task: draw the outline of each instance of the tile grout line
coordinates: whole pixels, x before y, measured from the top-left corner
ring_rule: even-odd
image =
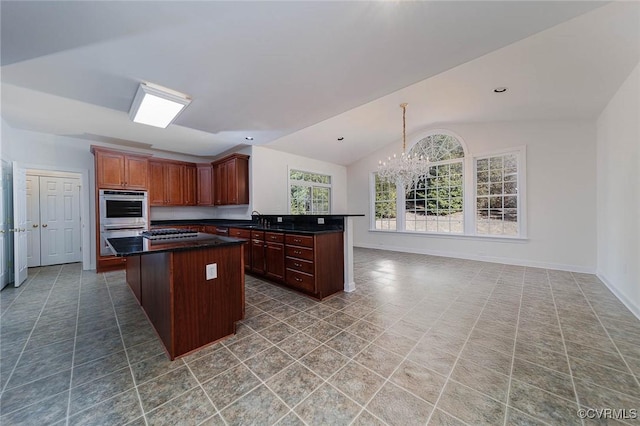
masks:
[[[10,373],[5,384],[0,392],[0,398],[4,396],[4,394],[19,363],[32,336],[34,331],[37,326],[46,305],[52,293],[59,276],[61,272],[62,268],[60,268],[45,300],[40,311],[36,320],[27,338],[15,364]],[[38,274],[41,272],[39,270]]]
[[[112,310],[113,310],[121,341],[124,349],[127,362],[134,386],[135,391],[138,398],[138,402],[142,413],[142,417],[146,425],[148,425],[148,422],[140,394],[138,388],[138,384],[135,378],[135,375],[132,367],[127,349],[127,345],[125,344],[122,331],[113,299],[107,278],[106,274],[102,273],[103,278],[105,283],[111,304]],[[129,287],[126,283],[126,277],[125,279],[125,284],[128,289]]]
[[[215,411],[215,413],[208,418],[215,417],[215,415],[219,415],[219,411],[205,390],[201,382],[198,377],[194,374],[189,365],[182,357],[181,359],[182,361],[191,375],[196,379],[197,386],[187,391],[188,392],[197,387],[201,389],[207,399],[211,404]],[[180,396],[180,395],[164,403],[166,404]],[[161,404],[160,406],[154,408],[154,411],[160,407],[165,404]],[[221,419],[223,417],[220,415]],[[222,421],[226,424],[226,422]]]
[[[508,417],[507,413],[509,406],[511,386],[513,379],[513,373],[515,362],[515,357],[517,342],[518,333],[520,322],[520,316],[522,308],[522,302],[524,291],[524,282],[526,274],[526,266],[522,272],[521,287],[518,310],[518,315],[516,321],[516,327],[513,345],[511,361],[511,366],[509,375],[509,379],[505,401],[506,406],[503,425],[507,426]]]
[[[565,356],[568,366],[573,390],[575,395],[575,399],[578,409],[580,409],[580,402],[577,390],[575,383],[573,371],[569,357],[567,349],[559,313],[557,305],[555,298],[554,291],[549,274],[548,270],[545,269],[546,272],[547,282],[551,292],[551,296],[554,307],[556,313],[556,317],[560,331]],[[585,425],[584,419],[580,419],[580,424]]]
[[[77,341],[79,320],[79,316],[81,300],[82,290],[82,284],[83,272],[81,268],[80,273],[80,280],[78,288],[78,302],[76,310],[76,322],[75,327],[73,347],[71,363],[71,371],[69,381],[68,402],[67,406],[65,424],[68,426],[69,422],[71,407],[71,392],[73,380],[73,375],[75,367],[74,365],[75,359],[75,354]]]
[[[465,341],[457,355],[455,360],[449,372],[436,400],[434,404],[433,403],[434,408],[427,419],[426,424],[428,424],[433,416],[433,412],[434,413],[448,383],[451,378],[451,376],[457,365],[462,353],[464,350],[475,328],[498,284],[498,281],[503,269],[504,269],[504,265],[500,265],[502,266],[500,273],[497,278],[489,295],[485,301],[484,305],[470,330]],[[478,272],[470,281],[469,286],[470,286],[474,278],[480,274],[484,268],[481,268]],[[457,300],[460,296],[455,299]],[[506,410],[505,415],[506,417]]]
[[[640,378],[636,376],[633,369],[631,369],[625,358],[622,354],[613,338],[611,336],[609,332],[602,322],[599,315],[596,312],[587,296],[585,294],[580,285],[571,272],[572,279],[576,284],[587,303],[597,319],[600,325],[604,330],[607,335],[614,346],[618,354],[623,361],[627,367],[632,376],[635,380],[637,385],[640,386]],[[627,393],[619,392],[625,395]],[[601,364],[595,363],[599,365]]]

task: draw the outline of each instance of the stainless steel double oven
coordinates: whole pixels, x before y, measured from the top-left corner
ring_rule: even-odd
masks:
[[[147,192],[141,191],[99,190],[100,237],[100,255],[104,256],[113,254],[105,240],[109,238],[113,238],[135,236],[148,229],[149,222],[148,217],[148,201]]]

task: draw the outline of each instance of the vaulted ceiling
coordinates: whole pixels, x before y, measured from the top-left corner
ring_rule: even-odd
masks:
[[[73,137],[89,142],[99,141],[159,149],[201,156],[214,156],[237,146],[250,143],[346,165],[398,139],[401,125],[399,103],[408,102],[408,131],[449,122],[575,118],[595,118],[640,58],[640,3],[490,1],[406,2],[398,1],[348,2],[206,2],[19,2],[1,1],[2,118],[12,127]],[[167,130],[131,123],[127,114],[139,82],[157,83],[192,96],[192,103]],[[510,87],[504,95],[493,94],[496,86]]]

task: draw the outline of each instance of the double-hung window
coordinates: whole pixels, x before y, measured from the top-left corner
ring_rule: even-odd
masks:
[[[322,174],[290,169],[289,175],[290,214],[330,214],[331,210],[331,176]]]

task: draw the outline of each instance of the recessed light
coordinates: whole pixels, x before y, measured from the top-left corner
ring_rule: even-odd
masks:
[[[507,87],[498,87],[493,90],[496,93],[503,93],[507,91]]]
[[[339,141],[343,141],[344,139],[344,137],[338,137],[337,140]]]
[[[245,139],[249,141],[255,140],[254,139],[254,138],[250,136],[245,137]]]

